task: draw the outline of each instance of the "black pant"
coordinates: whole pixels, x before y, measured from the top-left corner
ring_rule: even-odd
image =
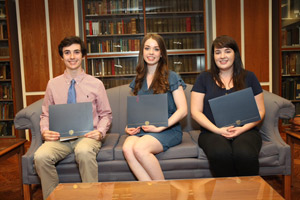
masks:
[[[262,144],[262,140],[260,134],[257,130],[253,129],[238,136],[232,140],[227,139],[220,135],[209,132],[205,132],[200,134],[198,141],[199,146],[203,149],[208,158],[210,165],[211,173],[216,177],[246,176],[258,175],[259,171],[259,166],[258,157]]]

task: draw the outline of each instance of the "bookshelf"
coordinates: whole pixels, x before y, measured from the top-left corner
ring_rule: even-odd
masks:
[[[296,110],[296,114],[300,114],[300,4],[299,0],[281,0],[280,4],[281,10],[281,46],[280,50],[281,54],[281,92],[282,96],[290,100],[295,104]]]
[[[109,88],[124,84],[130,83],[135,75],[135,68],[137,64],[138,55],[141,41],[147,33],[159,33],[165,40],[168,51],[169,61],[169,68],[180,74],[184,81],[193,85],[198,74],[205,69],[206,58],[205,53],[205,6],[203,0],[189,0],[185,1],[179,0],[82,0],[83,9],[84,35],[88,51],[86,62],[86,72],[102,80],[106,88]]]
[[[13,73],[12,62],[10,37],[9,22],[8,9],[7,5],[7,1],[3,0],[0,0],[0,138],[16,137],[15,131],[13,123],[14,115],[15,103],[13,91]]]

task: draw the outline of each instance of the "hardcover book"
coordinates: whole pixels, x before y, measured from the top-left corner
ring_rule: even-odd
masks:
[[[251,87],[241,90],[225,95],[215,98],[209,100],[209,104],[215,121],[216,126],[220,128],[222,127],[235,126],[242,126],[248,123],[257,121],[261,119],[260,116],[253,92]]]
[[[49,105],[49,128],[51,131],[55,131],[60,133],[60,141],[70,140],[71,139],[75,139],[81,137],[85,134],[93,130],[93,119],[92,102],[82,102],[84,103],[69,104],[65,104]]]
[[[164,126],[168,126],[168,111],[167,98],[167,94],[151,94],[149,95],[128,96],[127,99],[127,124],[128,128],[137,127],[139,127],[145,125],[153,125],[157,127]]]

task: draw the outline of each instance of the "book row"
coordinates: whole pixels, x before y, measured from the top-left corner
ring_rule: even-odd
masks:
[[[87,1],[86,6],[86,15],[96,15],[117,14],[122,14],[137,13],[141,12],[142,8],[142,4],[143,4],[141,0],[100,0],[96,1]],[[183,0],[152,0],[150,1],[145,1],[146,11],[149,12],[177,12],[198,11],[203,11],[203,1],[195,0],[181,1]]]
[[[86,6],[86,14],[89,15],[98,15],[115,14],[138,13],[140,9],[139,6],[143,5],[142,4],[139,0],[99,0],[97,1],[87,1]]]
[[[0,23],[0,40],[8,39],[8,36],[7,27],[6,23]]]
[[[284,18],[299,18],[300,5],[300,1],[298,0],[291,0],[285,1],[287,0],[283,1],[282,0],[281,13],[281,17]]]
[[[149,12],[175,12],[194,11],[203,11],[203,1],[201,0],[184,0],[186,1],[180,0],[152,0],[150,1],[145,1],[146,3],[146,11]]]
[[[88,53],[96,53],[115,52],[122,52],[135,51],[139,51],[140,49],[140,40],[138,39],[129,39],[109,40],[97,40],[93,39],[87,41],[87,49]]]
[[[94,76],[99,76],[114,75],[118,75],[135,74],[135,68],[137,64],[137,58],[129,58],[125,59],[93,59],[88,61],[88,73]]]
[[[160,32],[158,33],[165,32],[187,32],[200,31],[204,31],[203,16],[203,15],[199,16],[185,17],[163,18],[147,18],[146,21],[147,32]]]
[[[15,135],[14,130],[14,126],[13,122],[0,122],[0,136],[13,136]]]
[[[0,47],[0,57],[3,56],[9,56],[9,48],[7,47]]]
[[[94,21],[90,20],[86,22],[86,35],[89,36],[106,35],[125,34],[136,34],[140,32],[139,24],[139,20],[138,20],[134,18],[129,18],[131,19],[125,19],[117,20],[111,21],[113,20],[102,20]]]
[[[0,119],[5,120],[9,119],[13,119],[14,117],[13,103],[0,103]]]
[[[295,79],[289,78],[282,81],[282,96],[287,99],[292,100],[300,100],[300,79]]]
[[[131,83],[133,79],[133,77],[129,77],[127,78],[123,77],[122,79],[118,78],[117,79],[113,78],[100,78],[100,79],[103,83],[106,89],[108,89],[114,87]],[[184,82],[188,84],[194,84],[196,80],[197,74],[195,75],[185,75],[181,76]]]
[[[114,39],[110,40],[94,39],[89,38],[87,41],[87,47],[88,53],[95,53],[116,52],[140,51],[140,44],[141,43],[140,39]],[[176,39],[165,37],[165,42],[167,49],[171,50],[182,49],[197,49],[204,48],[204,35],[195,35],[197,36],[177,37]]]
[[[283,75],[292,74],[299,74],[300,76],[300,52],[287,52],[289,53],[284,53],[282,56],[282,73]]]
[[[282,35],[281,33],[282,41],[282,46],[295,46],[300,45],[300,26],[298,26],[293,28],[287,29],[282,29]],[[299,21],[300,23],[300,18]]]
[[[0,100],[4,100],[8,99],[9,100],[13,99],[12,91],[12,87],[10,83],[8,83],[2,84],[4,83],[0,84]]]
[[[137,58],[127,58],[125,59],[92,59],[88,60],[88,73],[94,76],[120,75],[126,75],[126,74],[130,75],[135,74],[135,69],[137,65]],[[184,72],[200,72],[205,70],[205,56],[191,56],[186,55],[182,56],[169,56],[168,63],[169,69],[179,73]]]
[[[7,62],[3,63],[0,63],[0,80],[10,79],[11,77],[10,68],[9,63],[5,63]]]

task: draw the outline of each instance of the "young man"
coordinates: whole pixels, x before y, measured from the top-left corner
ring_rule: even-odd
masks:
[[[65,73],[50,80],[49,80],[46,91],[43,104],[40,124],[41,132],[43,138],[45,142],[41,145],[34,155],[34,159],[36,170],[41,180],[43,194],[43,198],[46,199],[54,189],[58,185],[59,181],[55,165],[59,161],[63,159],[69,154],[74,152],[76,161],[78,165],[82,181],[85,182],[98,182],[98,167],[96,159],[97,154],[101,146],[101,140],[105,137],[106,133],[110,126],[112,119],[112,113],[103,83],[98,79],[90,75],[86,74],[82,68],[82,61],[86,53],[86,49],[82,41],[79,37],[71,36],[62,40],[58,47],[60,55],[66,66]],[[75,81],[75,95],[76,102],[92,102],[93,110],[93,122],[94,130],[86,134],[81,138],[73,140],[61,142],[59,141],[60,133],[49,130],[49,114],[48,109],[49,105],[60,104],[66,104],[68,100],[68,92],[72,81]]]

